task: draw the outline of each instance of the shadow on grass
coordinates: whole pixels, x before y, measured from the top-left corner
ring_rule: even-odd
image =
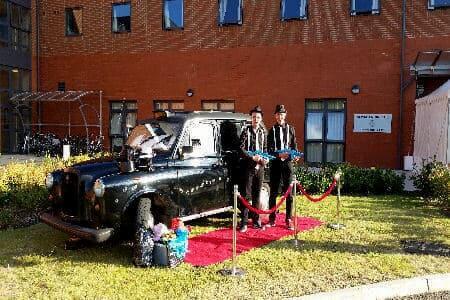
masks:
[[[41,258],[53,260],[60,262],[103,264],[112,264],[118,266],[133,267],[132,260],[132,241],[114,240],[99,244],[84,242],[79,249],[65,250],[65,242],[68,240],[69,236],[50,227],[42,223],[30,227],[13,230],[0,231],[0,265],[5,265],[27,267],[37,265],[41,263]],[[216,228],[231,227],[231,222],[230,215],[225,214],[220,218],[216,217],[212,218],[204,218],[186,223],[192,226],[206,229],[210,227]]]
[[[359,254],[377,253],[388,254],[399,254],[404,253],[400,248],[393,244],[389,240],[389,243],[382,243],[375,245],[369,245],[351,243],[331,241],[305,241],[300,238],[298,242],[298,246],[296,248],[293,242],[293,239],[278,241],[267,246],[268,247],[274,249],[290,249],[301,252],[320,251],[324,251],[344,253]]]
[[[399,241],[403,239],[428,240],[439,240],[439,237],[448,235],[445,226],[438,227],[430,225],[430,219],[436,220],[447,219],[439,213],[437,209],[424,207],[420,203],[418,199],[414,198],[392,197],[376,197],[355,199],[345,203],[345,213],[352,223],[361,225],[362,230],[371,234],[371,229],[377,235],[377,223],[388,225],[382,229],[381,233],[389,235],[393,239],[370,237],[366,240],[367,244],[341,241],[335,239],[330,241],[327,233],[319,240],[303,240],[300,233],[299,240],[299,247],[295,249],[291,239],[276,241],[264,246],[270,249],[293,249],[304,252],[313,251],[326,251],[342,253],[363,254],[375,253],[388,254],[405,254]],[[132,252],[131,242],[109,242],[101,244],[88,245],[87,247],[75,250],[64,250],[64,243],[68,236],[53,229],[42,223],[31,227],[14,230],[0,231],[0,264],[4,266],[8,264],[25,267],[41,264],[41,258],[64,262],[98,264],[110,264],[128,267],[133,267],[131,262]],[[204,218],[186,223],[195,227],[194,231],[198,234],[208,231],[212,228],[222,228],[231,226],[231,214],[225,214],[220,218]],[[353,230],[349,228],[345,230]]]

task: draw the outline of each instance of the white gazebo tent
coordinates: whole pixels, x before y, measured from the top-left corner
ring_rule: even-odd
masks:
[[[450,79],[447,82],[430,94],[424,97],[415,100],[416,108],[415,123],[414,146],[414,162],[421,167],[423,159],[431,161],[434,157],[438,161],[450,165]]]

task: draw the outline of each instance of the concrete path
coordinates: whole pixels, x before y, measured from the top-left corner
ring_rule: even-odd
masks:
[[[354,300],[358,299],[371,300],[378,300],[421,294],[446,291],[450,291],[450,273],[429,275],[419,277],[389,281],[343,289],[330,292],[308,295],[290,299],[303,300]]]
[[[23,162],[28,161],[41,162],[44,158],[31,155],[8,154],[7,154],[1,154],[0,157],[0,166],[3,165],[14,162]]]
[[[395,170],[396,174],[399,175],[404,174],[405,176],[404,187],[404,191],[408,191],[408,192],[417,190],[413,183],[411,176],[413,175],[413,171],[407,171],[399,170]]]

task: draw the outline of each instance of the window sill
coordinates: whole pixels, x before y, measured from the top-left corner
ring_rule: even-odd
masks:
[[[227,23],[218,23],[218,26],[221,27],[225,27],[238,26],[242,26],[242,22],[238,22],[234,23],[229,22]]]
[[[281,18],[280,21],[283,22],[301,21],[304,21],[308,19],[307,17],[294,17],[290,18]]]
[[[184,27],[163,27],[163,30],[166,31],[184,31]]]
[[[450,9],[450,5],[444,5],[438,6],[434,5],[436,6],[428,6],[428,10],[434,10],[439,9],[437,10],[444,9]]]
[[[112,34],[124,34],[131,33],[131,30],[126,30],[122,31],[112,31]]]
[[[367,16],[376,15],[380,15],[380,11],[379,10],[375,10],[373,11],[351,11],[350,14],[352,16]]]

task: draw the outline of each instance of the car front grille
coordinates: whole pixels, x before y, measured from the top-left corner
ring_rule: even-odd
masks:
[[[78,216],[79,212],[79,181],[78,174],[73,172],[64,172],[62,180],[61,190],[63,199],[63,203],[62,207],[63,213],[72,216]]]

